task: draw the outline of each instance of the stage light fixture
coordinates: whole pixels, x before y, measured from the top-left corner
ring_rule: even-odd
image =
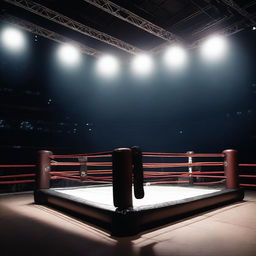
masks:
[[[3,29],[1,36],[1,40],[4,46],[10,50],[16,52],[23,50],[25,46],[25,38],[23,33],[19,30],[15,28],[10,27]]]
[[[61,45],[57,53],[59,58],[65,65],[72,66],[78,64],[80,60],[80,53],[78,49],[74,46],[69,44],[63,44],[65,45]]]
[[[105,77],[112,77],[118,73],[120,65],[118,59],[115,57],[111,55],[106,55],[104,56],[103,56],[98,60],[96,68],[99,73],[100,74]]]
[[[185,49],[180,46],[170,46],[166,51],[164,55],[164,61],[167,66],[173,68],[179,68],[184,67],[187,63],[187,54],[185,50]]]
[[[153,69],[153,61],[150,55],[142,54],[140,55],[135,56],[133,60],[132,61],[132,65],[131,67],[134,73],[136,73],[138,75],[143,75],[141,76],[148,75]]]
[[[208,60],[213,61],[218,60],[224,57],[227,51],[227,42],[225,38],[221,36],[216,35],[207,39],[201,46],[201,54]]]

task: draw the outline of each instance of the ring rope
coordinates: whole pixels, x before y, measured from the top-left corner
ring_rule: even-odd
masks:
[[[221,153],[219,154],[215,154],[207,153],[203,154],[195,153],[157,153],[149,152],[145,152],[144,151],[143,156],[150,157],[187,157],[185,158],[190,157],[224,157],[225,155]]]
[[[192,163],[147,163],[143,164],[143,167],[146,168],[163,168],[180,167],[185,167],[202,166],[222,166],[225,164],[222,162],[196,162]]]
[[[256,164],[238,164],[238,166],[245,167],[256,167]]]
[[[84,164],[77,162],[51,162],[51,166],[80,166]],[[94,167],[103,166],[112,166],[112,162],[89,162],[88,161],[87,166],[96,166]]]
[[[52,160],[53,159],[60,158],[80,158],[81,156],[92,157],[110,157],[112,156],[112,152],[110,151],[106,152],[92,153],[84,154],[80,154],[64,155],[51,155]]]
[[[220,180],[222,181],[207,182],[203,182],[193,183],[195,185],[207,185],[220,184],[225,182],[225,180]]]
[[[239,175],[239,177],[245,177],[256,178],[256,175]]]
[[[36,175],[34,174],[15,174],[17,175],[12,175],[0,176],[0,178],[12,178],[27,177],[33,177]]]
[[[256,187],[256,185],[252,184],[240,184],[240,186],[249,187]]]
[[[226,178],[224,172],[216,171],[196,171],[192,173],[184,172],[177,172],[153,171],[153,169],[165,168],[180,167],[213,166],[223,166],[224,162],[195,162],[193,163],[144,163],[143,166],[146,169],[151,169],[150,171],[144,170],[145,179],[157,179],[156,183],[187,183],[190,181],[183,181],[163,180],[161,179],[184,178],[188,178],[192,177],[199,178],[219,178],[221,179]],[[224,154],[213,154],[179,153],[160,153],[144,152],[142,156],[149,157],[163,157],[165,158],[170,157],[224,157]],[[88,176],[86,181],[97,182],[101,183],[104,182],[111,182],[111,176],[112,171],[111,169],[103,170],[98,169],[96,170],[88,170]],[[53,179],[67,179],[76,181],[80,181],[79,171],[67,170],[62,170],[56,171],[49,172]],[[54,159],[60,158],[61,159],[78,159],[82,156],[93,158],[108,157],[112,157],[112,152],[100,152],[98,153],[63,155],[52,155],[51,158]],[[34,168],[38,165],[32,164],[1,164],[0,168]],[[29,174],[1,175],[0,179],[35,177],[34,173]],[[52,161],[50,166],[81,166],[82,164],[78,162],[58,162]],[[95,167],[112,167],[112,162],[88,162],[86,166]],[[25,180],[20,180],[0,181],[0,184],[13,184],[34,182],[34,179],[27,179]],[[212,184],[217,184],[225,181],[223,180],[219,181],[194,183],[195,185]],[[250,164],[242,163],[237,165],[240,167],[256,167],[256,164]],[[239,175],[240,178],[256,178],[256,175],[248,174]],[[256,187],[254,184],[245,184],[241,183],[240,186],[245,186]],[[223,174],[219,176],[214,174]]]
[[[151,175],[153,176],[148,175],[145,175],[145,178],[156,178],[160,177],[161,178],[165,177],[166,178],[181,177],[197,177],[201,178],[199,177],[204,178],[226,178],[226,176],[221,176],[205,175],[194,175],[189,173],[185,175],[184,174],[182,175],[162,175],[157,176]]]
[[[149,175],[150,174],[154,175],[171,174],[169,175],[174,174],[188,174],[188,172],[161,172],[145,171],[145,173],[144,171],[145,175]],[[203,174],[224,174],[224,171],[208,171],[206,172],[203,171],[199,172],[193,172],[190,174],[200,174],[198,175]]]

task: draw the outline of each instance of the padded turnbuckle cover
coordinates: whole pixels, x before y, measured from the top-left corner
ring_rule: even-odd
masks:
[[[143,167],[142,157],[142,153],[139,147],[135,146],[131,148],[132,152],[133,170],[133,176],[134,190],[134,194],[137,199],[142,199],[144,196],[144,189],[143,184],[144,180]]]

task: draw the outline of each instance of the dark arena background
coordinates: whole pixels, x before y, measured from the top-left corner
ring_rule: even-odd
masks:
[[[182,0],[177,1],[143,0],[122,1],[90,0],[59,1],[54,0],[2,0],[0,5],[0,192],[3,199],[2,207],[8,204],[8,197],[30,195],[33,190],[35,198],[30,202],[41,206],[50,204],[69,215],[73,210],[81,223],[92,223],[112,237],[135,235],[197,213],[237,201],[242,200],[244,190],[248,192],[255,211],[256,162],[256,1],[234,0]],[[155,213],[148,205],[150,200],[142,206],[131,202],[133,188],[136,199],[141,199],[150,187],[181,187],[180,193],[191,193],[197,204],[190,209],[174,208],[173,203],[159,202],[159,212]],[[60,194],[68,188],[103,186],[103,193],[110,193],[104,190],[106,184],[114,190],[110,208],[97,208],[103,202],[84,203],[85,198],[69,203],[69,207],[63,206],[75,193],[67,198]],[[222,251],[211,249],[204,251],[204,255],[256,255],[256,245],[254,241],[243,251],[228,248]],[[140,255],[197,255],[197,249],[192,249],[192,253],[177,249],[164,251],[154,254],[153,249],[149,247],[149,253],[141,251]],[[197,188],[203,186],[212,191],[214,200],[203,192],[182,192],[187,186]],[[132,215],[124,226],[118,211],[126,209]],[[162,195],[151,195],[155,204]],[[254,236],[256,236],[255,219],[247,217],[254,225]],[[4,255],[18,255],[13,252],[4,251]],[[120,177],[117,170],[124,170],[124,176]],[[117,254],[123,255],[122,244]],[[176,197],[186,204],[188,199]],[[80,204],[86,204],[79,210]],[[44,255],[52,253],[46,250]],[[245,192],[245,203],[248,198]]]

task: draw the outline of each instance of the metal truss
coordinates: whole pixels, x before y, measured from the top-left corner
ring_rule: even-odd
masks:
[[[192,19],[196,17],[204,12],[205,12],[211,8],[211,5],[207,5],[206,7],[203,7],[199,10],[198,10],[190,15],[177,22],[171,26],[172,29],[176,28],[181,24],[185,22],[189,22]]]
[[[116,47],[120,49],[129,53],[134,54],[142,53],[142,50],[134,46],[116,38],[80,23],[72,19],[48,8],[32,1],[28,0],[3,0],[6,2],[22,8],[40,16],[69,28],[73,30],[108,44]]]
[[[219,35],[230,36],[243,30],[247,27],[251,27],[249,25],[244,22],[246,21],[240,21],[222,29],[218,30],[218,33]],[[201,38],[193,43],[190,48],[192,49],[198,47],[207,37],[208,36]]]
[[[256,23],[249,13],[244,9],[242,8],[232,0],[219,0],[221,1],[226,5],[230,7],[242,16],[244,17],[252,23],[252,25],[256,25]]]
[[[150,22],[145,19],[114,3],[108,0],[82,0],[84,1],[95,6],[96,7],[116,17],[137,27],[147,32],[165,40],[172,42],[178,42],[182,41],[182,39],[176,35]]]
[[[202,28],[200,29],[195,31],[192,35],[195,35],[203,32],[207,30],[208,30],[214,26],[219,24],[228,18],[226,17],[223,18],[218,20],[217,20],[213,22],[211,22]],[[162,51],[166,49],[169,45],[166,41],[165,43],[159,45],[155,47],[150,50],[150,53],[155,54],[157,54]],[[190,48],[191,47],[188,43],[187,46],[186,44],[187,48]]]
[[[245,9],[245,10],[250,7],[255,5],[256,3],[256,1],[255,0],[250,2],[244,6],[243,5],[243,9]]]
[[[34,34],[39,35],[45,38],[55,41],[59,43],[68,43],[73,45],[78,48],[81,52],[87,55],[96,56],[94,57],[99,57],[104,54],[103,53],[87,46],[76,41],[70,39],[66,37],[54,32],[39,26],[32,23],[16,17],[9,15],[5,14],[0,16],[0,18],[6,22],[13,24],[17,26]]]
[[[247,27],[249,27],[249,25],[244,21],[240,21],[222,29],[219,29],[217,32],[219,35],[230,36],[243,30]],[[197,40],[190,45],[187,46],[188,49],[191,49],[199,47],[200,45],[208,36],[205,36]],[[150,51],[152,54],[156,54],[164,50],[168,45],[169,44],[165,43],[154,48]],[[203,32],[201,31],[196,31],[199,32]]]
[[[238,22],[219,31],[219,33],[224,35],[229,36],[239,32],[243,30],[247,27],[247,28],[251,26],[247,25],[242,21],[241,21],[239,22]]]
[[[192,37],[193,35],[193,37],[201,33],[206,33],[211,30],[213,30],[214,27],[219,26],[224,22],[229,20],[229,19],[234,16],[231,16],[229,17],[225,16],[224,17],[216,20],[205,25],[201,28],[198,29],[191,34]]]

